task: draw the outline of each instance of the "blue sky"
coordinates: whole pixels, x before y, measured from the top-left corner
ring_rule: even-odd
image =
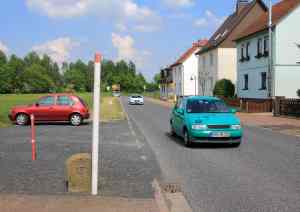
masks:
[[[41,54],[47,53],[55,60],[60,63],[65,60],[73,61],[79,58],[86,60],[92,59],[95,52],[99,51],[108,59],[117,60],[121,59],[132,60],[137,64],[139,70],[149,79],[163,66],[170,64],[196,40],[209,37],[226,16],[233,12],[236,1],[232,0],[11,0],[2,2],[0,9],[0,48],[8,54],[15,54],[23,56],[30,51],[34,50]]]

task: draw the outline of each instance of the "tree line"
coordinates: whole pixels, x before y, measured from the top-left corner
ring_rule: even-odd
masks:
[[[69,63],[65,62],[60,66],[47,55],[39,56],[37,53],[33,52],[28,53],[23,59],[13,54],[8,58],[0,49],[0,94],[13,93],[44,93],[67,92],[91,92],[93,88],[94,61],[90,61],[86,63],[81,60]],[[148,83],[142,74],[137,72],[135,64],[132,62],[128,62],[122,61],[114,62],[110,60],[105,60],[102,62],[101,83],[101,88],[103,91],[108,90],[112,85],[117,84],[121,85],[121,90],[125,92],[143,92],[145,88],[147,91],[156,91],[158,88],[158,82],[156,81]]]

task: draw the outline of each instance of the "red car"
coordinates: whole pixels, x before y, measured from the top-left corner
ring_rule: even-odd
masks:
[[[79,126],[84,120],[89,118],[89,112],[88,107],[84,101],[80,97],[70,94],[49,94],[49,95],[42,97],[34,104],[26,106],[17,106],[12,108],[9,115],[10,120],[14,122],[18,125],[25,125],[29,123],[30,119],[30,115],[33,114],[37,122],[68,121],[71,125],[75,126]]]

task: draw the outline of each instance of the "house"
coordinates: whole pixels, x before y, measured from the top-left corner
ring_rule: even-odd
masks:
[[[172,69],[169,67],[165,67],[167,68],[163,68],[160,72],[160,79],[161,77],[160,84],[160,98],[166,100],[172,100],[174,99],[175,91],[175,87],[173,79]]]
[[[251,1],[247,0],[237,0],[236,9],[233,14],[230,15],[216,31],[209,40],[207,45],[195,54],[198,56],[198,82],[199,94],[209,96],[213,95],[213,90],[216,82],[221,79],[230,79],[235,85],[237,78],[237,66],[236,68],[237,58],[236,45],[233,39],[247,28],[260,16],[266,13],[267,9],[266,5],[264,4],[262,0],[255,0]]]
[[[183,55],[181,55],[179,59],[173,64],[170,67],[172,70],[173,77],[175,89],[175,97],[183,96],[198,95],[198,60],[195,54],[197,52],[202,49],[202,47],[206,45],[208,41],[208,40],[204,39],[202,40],[198,40],[197,42],[193,43],[192,47],[187,50]]]
[[[236,37],[238,61],[237,65],[238,75],[237,90],[238,96],[246,101],[255,100],[267,100],[277,96],[283,96],[289,98],[297,98],[296,90],[300,88],[300,29],[299,25],[300,15],[300,0],[283,0],[273,6],[272,11],[272,52],[269,51],[269,45],[268,22],[269,16],[268,12],[257,18],[257,20],[240,34]]]

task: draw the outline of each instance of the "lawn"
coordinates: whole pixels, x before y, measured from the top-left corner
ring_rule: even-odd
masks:
[[[2,95],[1,93],[0,98],[0,127],[6,127],[11,125],[11,124],[8,118],[8,114],[11,107],[19,105],[25,105],[33,103],[37,101],[40,97],[46,95],[44,94],[8,94]],[[110,94],[106,93],[103,93],[102,96],[103,97],[101,103],[101,118],[104,120],[108,120],[123,119],[124,117],[123,111],[119,101],[117,98],[110,97]],[[84,99],[87,104],[89,105],[90,109],[92,109],[92,102],[93,98],[91,93],[79,93],[77,95]]]

